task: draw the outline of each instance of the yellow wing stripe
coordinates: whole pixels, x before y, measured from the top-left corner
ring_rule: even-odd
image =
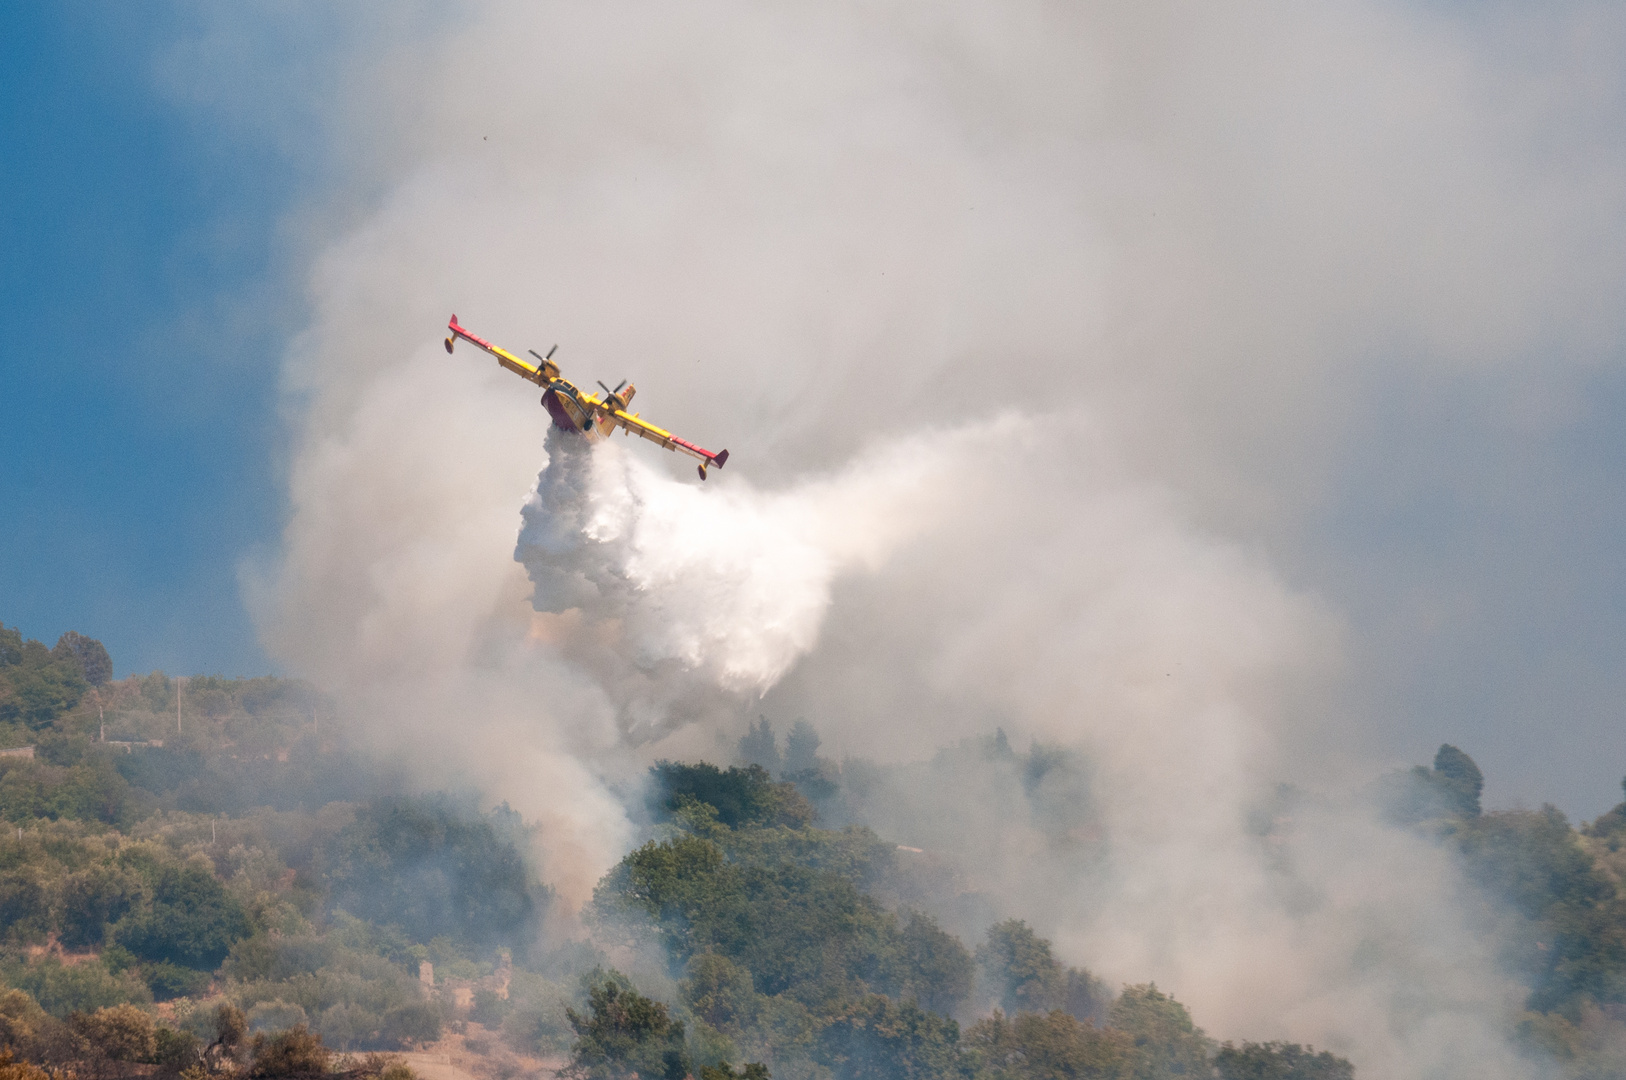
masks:
[[[625,427],[636,430],[638,434],[654,441],[670,441],[673,437],[672,433],[621,411],[615,411],[612,415],[618,423]]]
[[[491,346],[489,350],[498,360],[500,365],[531,381],[540,383],[539,375],[540,369],[531,365],[505,350],[499,347]]]

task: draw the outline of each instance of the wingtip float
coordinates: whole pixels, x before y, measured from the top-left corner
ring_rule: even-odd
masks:
[[[453,313],[448,324],[449,335],[444,342],[446,352],[453,353],[456,340],[462,339],[493,356],[501,366],[544,388],[541,401],[557,427],[595,440],[618,429],[697,459],[700,479],[705,481],[709,467],[724,467],[730,455],[727,449],[714,453],[647,422],[626,411],[636,391],[635,387],[624,380],[614,391],[600,382],[603,398],[581,390],[560,376],[560,368],[552,359],[556,345],[545,356],[529,350],[536,363],[523,359],[466,330]]]

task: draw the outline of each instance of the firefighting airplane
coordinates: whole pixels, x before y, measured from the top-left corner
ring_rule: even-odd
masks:
[[[699,460],[698,472],[701,480],[705,480],[708,467],[724,467],[729,456],[728,450],[713,453],[649,423],[626,411],[637,389],[625,380],[613,391],[600,382],[606,396],[601,398],[579,389],[560,376],[560,367],[551,360],[557,345],[545,357],[528,349],[538,362],[534,365],[471,333],[461,326],[453,313],[448,324],[449,334],[444,343],[447,353],[453,353],[455,339],[462,338],[495,357],[499,365],[544,388],[541,400],[557,427],[594,439],[608,435],[618,427],[676,452],[682,452]]]

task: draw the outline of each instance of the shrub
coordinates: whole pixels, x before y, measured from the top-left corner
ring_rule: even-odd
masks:
[[[150,907],[130,913],[113,929],[116,942],[143,960],[207,970],[218,967],[235,941],[248,935],[252,929],[245,910],[208,871],[192,866],[159,869]]]
[[[92,687],[99,687],[109,682],[113,674],[113,665],[109,654],[102,642],[73,631],[68,631],[60,636],[52,652],[55,657],[72,658],[86,684]]]
[[[146,1012],[129,1003],[100,1009],[92,1013],[74,1013],[69,1018],[70,1027],[83,1043],[90,1058],[129,1063],[146,1063],[153,1059],[156,1048],[156,1034],[154,1022]]]
[[[665,1005],[640,995],[625,977],[613,971],[599,973],[590,981],[588,997],[589,1012],[584,1015],[567,1008],[567,1017],[577,1037],[572,1053],[571,1071],[575,1076],[597,1080],[623,1080],[635,1076],[647,1079],[681,1080],[689,1071],[682,1023],[671,1018]]]
[[[0,993],[0,1048],[8,1052],[14,1051],[26,1057],[35,1056],[38,1041],[48,1021],[46,1013],[27,992],[13,989]]]
[[[424,942],[443,935],[461,945],[527,947],[553,894],[527,867],[515,834],[517,815],[501,807],[485,815],[464,811],[447,798],[382,798],[358,809],[355,821],[337,836],[327,852],[332,903],[350,914],[381,924],[394,924],[414,940]]]
[[[41,940],[49,930],[51,923],[49,891],[38,870],[32,866],[0,873],[0,927],[4,928],[5,936],[15,941],[27,942]]]
[[[969,996],[973,987],[975,970],[972,958],[960,941],[940,928],[932,918],[922,913],[910,913],[900,932],[896,996],[916,998],[921,1006],[935,1012],[950,1014]]]
[[[1210,1067],[1208,1060],[1210,1042],[1202,1031],[1194,1026],[1186,1007],[1149,985],[1127,987],[1112,1006],[1110,1014],[1112,1026],[1128,1034],[1133,1040],[1138,1060],[1136,1076],[1206,1076]]]
[[[302,1024],[273,1035],[254,1034],[251,1044],[252,1065],[249,1076],[259,1078],[273,1078],[318,1076],[327,1072],[331,1054],[323,1044],[321,1036],[311,1032]]]
[[[197,997],[206,993],[212,981],[210,973],[165,962],[160,962],[142,967],[141,973],[157,1001],[165,1001],[180,997]]]
[[[188,1069],[198,1065],[202,1058],[202,1041],[192,1032],[159,1026],[155,1033],[153,1060],[162,1074],[177,1075]]]
[[[1243,1043],[1239,1049],[1227,1041],[1218,1051],[1214,1063],[1222,1080],[1354,1080],[1354,1068],[1350,1062],[1325,1051],[1318,1053],[1313,1048],[1289,1043]]]
[[[75,1012],[86,1012],[123,1003],[148,1003],[153,999],[150,990],[132,971],[116,975],[100,963],[63,964],[54,957],[47,957],[36,963],[9,971],[6,976],[14,987],[28,992],[48,1014],[61,1018]]]
[[[811,804],[791,783],[776,783],[760,765],[722,769],[705,761],[691,765],[660,760],[650,769],[654,808],[670,816],[689,802],[703,803],[716,809],[718,821],[731,828],[754,825],[783,825],[794,828],[809,825],[816,816]]]
[[[976,960],[992,984],[1002,1007],[1008,1012],[1047,1012],[1061,1006],[1066,992],[1066,971],[1052,955],[1050,942],[1036,934],[1025,921],[1011,919],[988,928],[986,942],[976,949]]]
[[[957,1023],[921,1009],[913,1002],[895,1003],[881,995],[869,995],[848,1007],[832,1021],[820,1036],[819,1059],[842,1080],[903,1080],[951,1075],[957,1063],[959,1031]]]
[[[428,1001],[419,1001],[396,1006],[383,1014],[380,1030],[381,1039],[384,1044],[398,1046],[431,1042],[440,1037],[441,1021],[439,1011]]]
[[[115,866],[95,865],[64,876],[58,889],[59,931],[62,945],[75,948],[93,947],[102,944],[107,925],[119,920],[141,899],[144,891],[140,880],[128,871]]]
[[[1130,1035],[1110,1028],[1098,1028],[1063,1011],[1055,1010],[1045,1013],[1023,1013],[1009,1019],[999,1011],[974,1025],[967,1032],[965,1043],[968,1054],[980,1067],[979,1074],[990,1080],[1044,1080],[1067,1077],[1113,1080],[1130,1076],[1136,1054]]]
[[[0,1080],[54,1080],[51,1074],[44,1069],[28,1063],[14,1061],[11,1049],[0,1051]]]

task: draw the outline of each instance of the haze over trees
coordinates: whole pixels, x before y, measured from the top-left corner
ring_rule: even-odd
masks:
[[[1327,1049],[1206,1032],[1167,989],[1149,983],[1111,986],[1065,958],[1019,910],[971,923],[961,897],[946,905],[939,863],[880,834],[861,819],[882,767],[821,757],[814,727],[798,720],[782,742],[769,719],[757,720],[739,743],[741,765],[660,761],[648,771],[646,837],[601,880],[583,917],[586,940],[543,932],[558,905],[531,862],[533,824],[461,792],[411,792],[350,747],[314,689],[291,680],[112,676],[111,659],[94,639],[67,633],[53,649],[0,626],[0,749],[34,748],[0,759],[0,1047],[22,1071],[37,1066],[103,1076],[233,1073],[266,1077],[330,1071],[407,1080],[387,1058],[334,1057],[418,1048],[452,1035],[506,1076],[551,1062],[581,1077],[1029,1080],[1060,1078],[1351,1080],[1351,1062]],[[1482,774],[1464,750],[1443,745],[1431,764],[1378,779],[1369,793],[1385,818],[1434,844],[1503,916],[1503,966],[1526,986],[1525,1008],[1507,1035],[1563,1078],[1626,1075],[1626,803],[1577,830],[1556,810],[1484,810]],[[1067,750],[1036,744],[1021,754],[999,733],[940,752],[941,761],[1006,775],[1063,858],[1088,856],[1076,826],[1091,804],[1087,764]],[[1290,825],[1290,814],[1261,819],[1260,839]]]

